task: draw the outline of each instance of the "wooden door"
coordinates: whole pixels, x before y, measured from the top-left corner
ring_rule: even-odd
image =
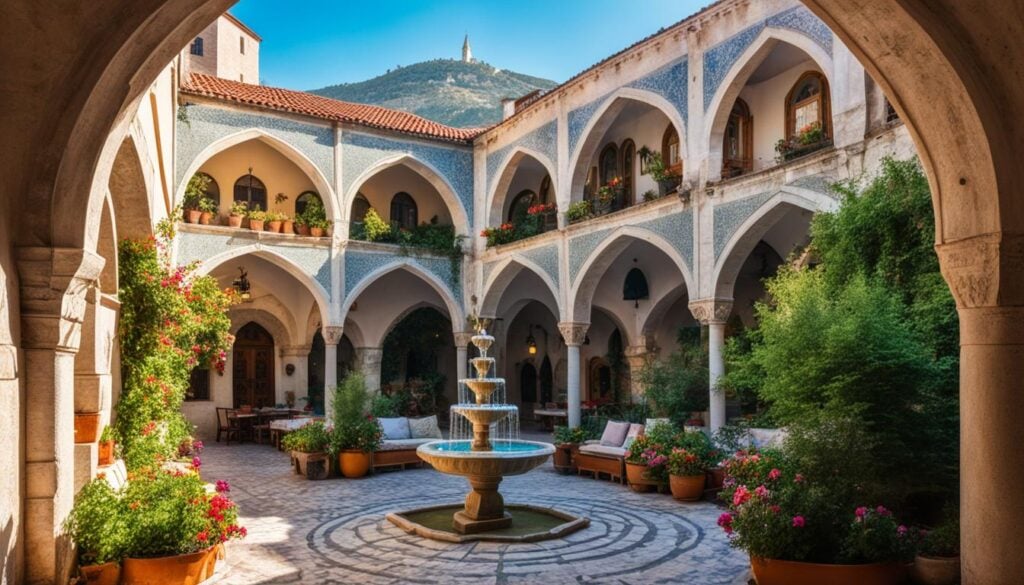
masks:
[[[273,406],[275,402],[275,382],[274,341],[268,332],[256,323],[250,323],[241,328],[237,335],[233,351],[233,405],[237,408],[243,405],[251,405],[255,407]]]

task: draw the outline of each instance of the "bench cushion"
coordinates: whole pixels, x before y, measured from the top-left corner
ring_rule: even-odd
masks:
[[[430,442],[435,439],[426,438],[418,439],[407,438],[409,439],[389,440],[384,440],[378,450],[383,451],[414,450],[420,445]]]
[[[629,431],[630,423],[626,422],[609,421],[606,426],[602,435],[600,442],[601,446],[617,447],[621,447]]]
[[[378,420],[383,431],[384,438],[390,440],[396,440],[411,439],[410,427],[408,418],[403,417],[395,418],[379,418]]]
[[[408,422],[411,434],[410,438],[417,439],[442,439],[443,436],[438,424],[437,415],[420,418],[409,418]]]
[[[624,458],[627,452],[625,448],[600,445],[584,445],[579,448],[579,453],[589,455],[593,455],[612,458]]]

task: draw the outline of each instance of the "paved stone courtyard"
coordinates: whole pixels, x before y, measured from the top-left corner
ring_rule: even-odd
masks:
[[[379,473],[360,480],[307,481],[291,473],[287,455],[266,446],[209,444],[203,455],[203,477],[209,480],[228,479],[250,536],[228,547],[227,567],[219,568],[215,582],[226,585],[288,583],[331,584],[546,584],[576,583],[742,585],[749,579],[747,555],[731,548],[715,522],[721,510],[708,503],[682,504],[663,494],[636,494],[619,484],[557,474],[549,464],[526,475],[505,479],[502,490],[507,502],[529,502],[552,506],[591,518],[591,526],[566,538],[533,544],[443,543],[410,536],[384,520],[386,512],[428,504],[461,501],[467,488],[464,479],[442,475],[428,468]]]

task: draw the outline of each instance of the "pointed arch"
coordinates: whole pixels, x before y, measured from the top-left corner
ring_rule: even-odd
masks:
[[[707,146],[707,180],[717,180],[721,178],[723,148],[725,130],[733,105],[747,81],[751,76],[779,43],[789,44],[804,52],[819,67],[825,78],[830,84],[834,78],[832,57],[816,42],[802,33],[787,29],[769,27],[764,29],[737,59],[723,79],[705,111],[706,120],[711,120],[705,127],[704,141]]]
[[[684,284],[675,288],[655,300],[639,325],[638,335],[642,338],[652,339],[658,325],[660,325],[665,317],[673,306],[680,300],[690,295],[690,292]]]
[[[786,187],[773,196],[750,215],[736,230],[726,244],[716,261],[712,276],[712,281],[715,298],[731,299],[736,279],[740,269],[755,246],[786,213],[794,208],[814,212],[835,210],[839,204],[833,199],[825,195],[814,191]]]
[[[430,308],[435,310],[442,314],[446,313],[446,308],[428,300],[422,300],[407,307],[401,311],[392,319],[384,330],[381,340],[381,344],[396,326],[400,324],[404,319],[417,310],[425,308]]]
[[[119,146],[113,164],[108,182],[108,191],[114,219],[114,229],[119,239],[129,238],[141,239],[153,234],[153,220],[157,215],[152,205],[151,191],[143,163],[143,158],[136,141],[135,132],[129,132]]]
[[[535,299],[546,305],[552,313],[559,321],[563,320],[565,313],[559,288],[552,278],[540,266],[520,255],[515,254],[501,261],[491,272],[483,288],[484,293],[480,311],[480,315],[491,316],[496,315],[499,304],[507,288],[523,270],[529,271],[538,277],[544,283],[556,306],[551,306],[539,299]]]
[[[213,142],[199,152],[186,168],[181,180],[175,191],[174,202],[179,202],[183,199],[188,180],[204,164],[213,157],[237,145],[253,140],[258,140],[270,146],[293,163],[311,180],[321,198],[330,221],[337,221],[341,217],[337,203],[337,197],[331,185],[319,167],[303,153],[287,142],[259,128],[250,128],[221,138]]]
[[[453,224],[458,234],[469,234],[469,221],[467,212],[455,189],[444,175],[434,166],[411,154],[403,153],[382,159],[365,170],[354,180],[345,195],[342,204],[344,218],[348,218],[353,202],[365,183],[381,172],[396,166],[404,166],[412,170],[433,186],[440,196],[452,217]]]
[[[235,308],[230,311],[229,316],[231,321],[230,334],[235,335],[243,327],[249,323],[255,323],[264,329],[270,334],[278,348],[293,345],[293,337],[287,326],[273,313],[263,309]]]
[[[426,270],[421,266],[408,258],[402,258],[387,264],[371,272],[362,278],[352,289],[342,303],[340,312],[341,320],[344,321],[348,319],[351,306],[368,287],[386,275],[396,271],[403,270],[421,279],[439,295],[447,308],[453,327],[453,331],[460,331],[465,319],[464,313],[451,289],[435,275]]]
[[[250,255],[261,258],[282,269],[299,281],[313,296],[322,317],[323,325],[332,325],[331,312],[330,293],[305,270],[286,257],[273,250],[264,248],[260,243],[229,249],[203,261],[198,271],[199,274],[208,274],[218,267],[232,260],[246,255]]]
[[[680,150],[683,155],[684,169],[686,166],[687,152],[685,123],[681,115],[672,103],[660,95],[652,92],[628,87],[618,89],[608,96],[591,117],[581,134],[583,138],[570,155],[569,170],[571,174],[569,194],[570,200],[578,194],[581,196],[586,177],[590,155],[584,157],[584,153],[595,153],[600,146],[603,136],[614,123],[624,107],[631,101],[643,103],[659,111],[665,115],[678,132],[680,140]]]
[[[584,322],[588,321],[593,297],[598,283],[618,254],[632,242],[638,240],[650,243],[669,258],[679,271],[687,290],[696,290],[693,280],[692,272],[685,259],[670,242],[660,235],[647,229],[634,226],[624,226],[615,230],[597,246],[580,268],[569,291],[570,313],[567,320]]]
[[[558,176],[557,169],[551,160],[546,156],[532,149],[523,146],[517,145],[507,154],[498,167],[497,177],[487,194],[488,225],[499,225],[503,220],[505,203],[508,197],[508,192],[515,175],[524,159],[531,158],[538,162],[547,172],[555,191],[555,202],[561,192],[556,181]]]

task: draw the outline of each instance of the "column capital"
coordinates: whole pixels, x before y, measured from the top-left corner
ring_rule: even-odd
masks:
[[[732,299],[711,298],[691,301],[688,306],[695,319],[703,325],[714,323],[724,323],[728,318],[732,311],[733,303]]]
[[[80,344],[80,331],[88,302],[87,293],[94,288],[105,264],[104,258],[90,251],[74,248],[24,247],[17,249],[17,268],[19,276],[20,301],[22,324],[22,348],[54,349],[76,352]]]
[[[455,346],[459,348],[467,348],[471,342],[471,338],[476,334],[472,332],[455,332],[454,335],[455,342]]]
[[[989,307],[1024,306],[1024,280],[1015,277],[1024,271],[1024,236],[998,233],[992,233],[936,245],[935,249],[939,257],[941,271],[951,290],[959,309]]]
[[[560,332],[567,346],[580,346],[584,343],[590,324],[579,322],[562,322],[557,325]]]
[[[283,346],[280,350],[280,355],[283,357],[307,357],[312,347],[308,345],[299,345],[297,346]]]
[[[343,335],[343,326],[322,326],[322,335],[326,344],[336,345],[340,342]]]

